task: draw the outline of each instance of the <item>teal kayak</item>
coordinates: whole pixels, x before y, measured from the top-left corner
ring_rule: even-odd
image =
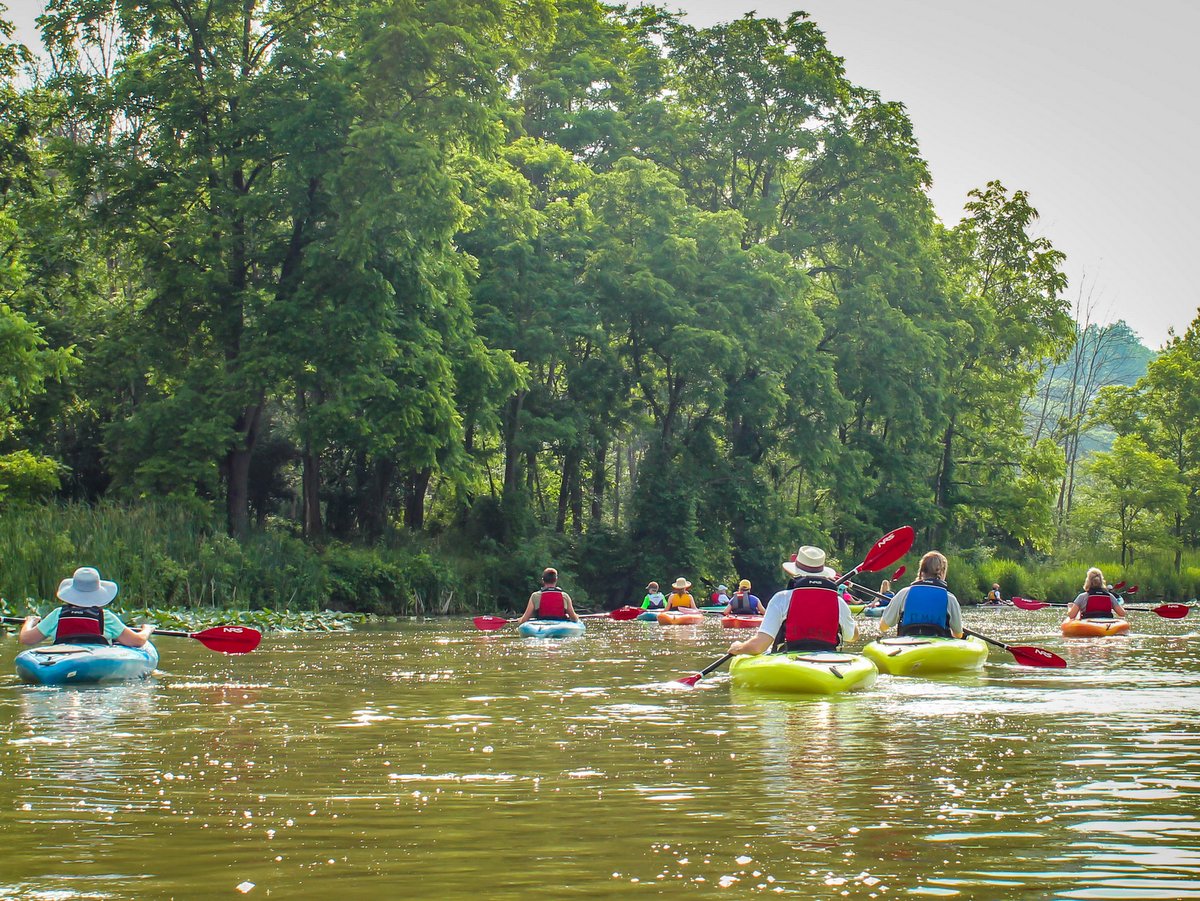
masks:
[[[540,638],[557,638],[578,636],[584,634],[586,627],[582,622],[576,622],[569,620],[535,620],[528,621],[519,626],[518,631],[522,636]]]
[[[117,645],[83,644],[60,644],[34,648],[19,653],[15,660],[17,675],[25,682],[38,685],[80,685],[132,680],[147,677],[153,672],[159,661],[159,655],[153,644],[148,643],[142,647],[135,648]]]
[[[639,621],[657,623],[657,614],[662,610],[645,610],[635,618]]]

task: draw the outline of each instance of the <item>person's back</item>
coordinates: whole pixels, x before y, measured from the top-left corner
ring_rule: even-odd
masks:
[[[684,609],[697,609],[693,596],[688,591],[692,583],[680,576],[672,585],[672,592],[667,601],[667,610]]]
[[[949,590],[945,580],[948,566],[945,556],[936,551],[930,551],[922,557],[916,582],[900,590],[886,607],[879,621],[881,632],[896,626],[900,636],[913,635],[952,637],[962,637],[961,607],[956,597]]]

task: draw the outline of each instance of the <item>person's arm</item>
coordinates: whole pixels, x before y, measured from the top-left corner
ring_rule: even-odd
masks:
[[[763,621],[755,635],[746,641],[734,641],[729,648],[730,654],[762,654],[771,648],[783,624],[788,604],[788,594],[780,591],[769,603]]]
[[[770,649],[774,642],[774,635],[759,631],[751,638],[745,641],[734,641],[729,648],[729,653],[736,655],[761,655]]]
[[[757,611],[758,615],[765,615],[766,610],[760,599],[755,596],[751,596],[751,598],[754,602],[756,611]]]
[[[155,628],[153,624],[145,624],[136,631],[127,627],[117,636],[116,642],[122,645],[135,648],[144,646],[151,636]]]
[[[1082,608],[1081,598],[1086,598],[1086,595],[1081,593],[1068,605],[1066,616],[1068,620],[1078,619],[1081,615],[1083,607]]]
[[[900,622],[903,610],[904,601],[908,590],[907,586],[899,591],[884,608],[884,612],[879,619],[879,628],[882,633],[896,626]]]
[[[852,642],[858,639],[858,635],[857,624],[848,604],[843,600],[839,598],[839,631],[844,642]]]
[[[1122,618],[1126,618],[1127,614],[1120,599],[1114,597],[1113,602],[1113,611]]]
[[[576,622],[580,621],[578,616],[574,610],[572,600],[568,593],[564,592],[563,595],[566,613],[571,620]]]
[[[30,645],[35,645],[50,637],[39,628],[41,617],[35,614],[26,617],[19,634],[19,640],[21,644]]]
[[[961,606],[955,595],[952,593],[948,592],[948,627],[953,637],[961,639],[963,636],[963,630]]]
[[[532,618],[537,597],[540,592],[532,592],[528,600],[527,606],[524,612],[518,621],[518,625],[522,624]]]
[[[641,609],[649,609],[650,603],[650,596],[648,593],[644,598],[643,603],[642,601]]]

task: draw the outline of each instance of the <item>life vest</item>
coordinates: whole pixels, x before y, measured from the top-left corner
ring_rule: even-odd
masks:
[[[736,615],[757,614],[758,599],[747,591],[743,592],[739,590],[730,601],[730,613]]]
[[[825,578],[814,576],[796,579],[789,600],[787,613],[781,633],[777,638],[777,642],[782,641],[787,651],[835,651],[840,642],[839,619],[839,598],[836,584]]]
[[[546,620],[564,620],[568,619],[563,591],[556,587],[543,587],[540,591],[534,614],[534,618]]]
[[[910,585],[905,596],[904,608],[898,630],[899,635],[926,635],[952,637],[949,628],[949,593],[945,583],[937,579]]]
[[[666,601],[664,595],[660,592],[655,592],[646,596],[645,601],[648,602],[646,609],[653,610],[661,610],[666,608]]]
[[[1100,618],[1112,618],[1114,614],[1113,605],[1113,598],[1108,592],[1100,590],[1091,590],[1085,600],[1081,614],[1081,618],[1085,619]]]
[[[667,609],[670,610],[680,608],[695,608],[694,598],[687,592],[680,594],[672,593],[667,600]]]
[[[54,638],[56,643],[81,644],[110,644],[104,633],[104,609],[99,607],[79,607],[66,603],[61,609]]]

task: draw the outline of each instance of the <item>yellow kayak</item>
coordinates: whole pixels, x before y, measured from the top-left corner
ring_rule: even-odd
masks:
[[[736,656],[730,664],[731,681],[733,685],[766,691],[811,694],[833,694],[868,688],[875,682],[878,672],[873,662],[861,655],[816,651],[806,652]]]
[[[895,675],[920,675],[957,672],[977,669],[983,665],[988,655],[987,645],[978,638],[972,637],[961,639],[920,636],[905,636],[880,639],[867,644],[862,652],[877,665],[880,671]]]

